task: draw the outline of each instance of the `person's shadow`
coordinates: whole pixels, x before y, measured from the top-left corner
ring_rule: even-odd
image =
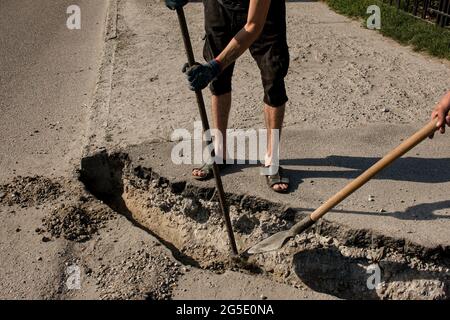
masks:
[[[300,186],[304,179],[323,178],[353,180],[378,161],[381,158],[367,157],[339,156],[334,155],[323,158],[281,159],[279,164],[284,167],[284,171],[290,179],[290,192],[295,192]],[[450,182],[450,158],[428,158],[406,157],[398,159],[389,166],[380,172],[371,179],[385,180],[404,181],[422,183],[443,183]],[[450,200],[431,203],[424,203],[415,205],[408,208],[404,211],[390,212],[372,212],[337,210],[331,212],[374,215],[381,216],[392,216],[399,219],[410,220],[423,220],[450,219],[450,216],[434,214],[435,212],[444,209],[450,208]],[[245,164],[235,164],[224,169],[221,173],[224,175],[240,172],[247,168],[255,167],[259,167],[261,164],[249,164],[247,160],[241,160]],[[296,166],[311,167],[326,167],[331,169],[325,170],[310,170],[306,169],[300,170],[292,168]],[[307,212],[314,211],[311,208],[293,208],[299,211]],[[335,170],[332,167],[339,168]]]
[[[360,211],[350,210],[334,209],[330,210],[330,212],[346,214],[355,214],[368,215],[379,216],[394,217],[398,219],[407,220],[426,220],[450,219],[450,215],[446,215],[436,214],[436,210],[437,211],[444,209],[450,209],[450,200],[445,200],[432,203],[425,203],[419,204],[409,207],[405,211],[385,212],[380,212]],[[316,209],[310,208],[303,208],[295,207],[294,210],[298,212],[307,213],[311,213]]]
[[[288,159],[280,161],[281,165],[292,167],[284,170],[290,177],[293,190],[297,189],[304,179],[319,178],[342,179],[352,180],[356,178],[371,166],[377,162],[379,158],[358,157],[346,156],[333,156],[322,158]],[[371,179],[385,180],[404,181],[422,183],[443,183],[450,182],[450,158],[428,158],[406,157],[398,159],[388,167],[381,171]],[[431,203],[424,203],[415,205],[408,208],[404,211],[390,212],[351,212],[343,210],[333,210],[333,212],[364,214],[380,216],[392,216],[399,219],[410,220],[423,220],[450,219],[450,215],[439,215],[434,213],[442,209],[450,208],[450,200]],[[292,169],[293,166],[339,168],[339,170],[330,169],[328,170],[302,170]],[[296,208],[301,211],[308,211],[311,209],[304,209]]]
[[[446,219],[450,219],[450,215],[441,215],[434,213],[437,211],[450,208],[450,199],[445,201],[440,201],[433,203],[425,203],[412,206],[403,211],[404,212],[398,211],[392,213],[386,212],[375,212],[377,213],[369,212],[364,213],[370,215],[385,216],[389,216],[404,220],[429,220]]]
[[[427,183],[439,183],[450,182],[450,158],[429,158],[405,157],[397,160],[376,175],[373,179],[404,181]],[[303,178],[335,178],[354,179],[378,161],[381,158],[367,157],[339,156],[332,155],[324,158],[313,158],[291,159],[280,160],[280,165],[315,167],[334,167],[347,169],[351,170],[290,170],[290,174],[299,175]]]
[[[374,284],[374,277],[370,278],[376,271],[368,271],[369,261],[361,258],[352,258],[343,256],[334,246],[329,248],[318,248],[303,250],[295,254],[293,258],[293,268],[298,278],[310,288],[316,291],[333,295],[339,298],[346,299],[369,299],[376,300],[380,298],[375,289],[369,285]],[[445,284],[444,292],[448,296],[450,276],[441,273],[417,270],[406,265],[390,261],[382,261],[377,265],[380,271],[379,280],[387,285],[394,282],[405,283],[416,280],[439,280]],[[410,292],[413,296],[404,298],[417,299],[417,289]]]
[[[366,170],[378,161],[381,158],[369,157],[337,156],[333,155],[322,158],[280,159],[280,165],[293,167],[297,166],[312,167],[331,167],[342,168],[338,170],[312,170],[284,169],[294,181],[296,185],[304,179],[319,178],[344,179],[355,179]],[[371,179],[417,182],[422,183],[441,183],[450,182],[450,158],[430,158],[404,157],[395,161]],[[247,160],[239,160],[244,164],[234,164],[224,169],[223,174],[230,174],[239,172],[246,168],[260,166],[260,164],[249,164]]]

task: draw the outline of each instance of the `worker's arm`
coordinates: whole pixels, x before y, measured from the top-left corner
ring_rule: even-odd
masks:
[[[437,127],[440,128],[440,133],[445,133],[445,125],[450,126],[450,117],[449,113],[450,109],[450,90],[441,100],[437,105],[433,111],[432,114],[432,119],[436,118],[437,116],[438,120]]]
[[[198,64],[190,68],[186,67],[182,71],[186,73],[188,80],[190,89],[195,91],[203,89],[227,67],[239,58],[257,39],[261,33],[264,27],[269,10],[271,0],[250,0],[247,21],[245,25],[233,38],[222,52],[216,58],[205,64],[201,65]],[[274,0],[278,1],[282,0]]]
[[[250,0],[247,21],[246,25],[241,29],[217,58],[223,70],[239,58],[257,39],[261,33],[264,27],[270,6],[271,0]]]

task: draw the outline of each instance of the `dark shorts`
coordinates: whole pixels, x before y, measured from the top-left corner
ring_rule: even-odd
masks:
[[[285,87],[284,79],[287,74],[289,66],[289,53],[286,36],[286,12],[285,1],[275,0],[271,4],[265,26],[259,38],[253,43],[249,49],[252,56],[256,61],[261,73],[261,77],[264,89],[264,102],[268,105],[276,107],[284,105],[288,100]],[[203,56],[208,61],[216,57],[222,52],[232,39],[244,26],[247,20],[247,10],[232,10],[225,7],[216,0],[203,0],[205,8],[205,28],[206,34]],[[232,88],[231,84],[233,72],[235,64],[233,63],[228,67],[210,84],[210,88],[213,95],[222,95],[231,92]]]

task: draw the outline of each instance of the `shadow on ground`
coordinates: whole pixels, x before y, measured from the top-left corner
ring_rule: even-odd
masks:
[[[284,169],[285,173],[290,177],[290,192],[294,192],[298,189],[305,179],[321,178],[353,180],[378,161],[381,158],[368,157],[336,156],[335,155],[322,158],[286,159],[280,161],[280,165],[290,167]],[[397,160],[378,174],[372,179],[401,181],[421,183],[443,183],[450,182],[450,158],[429,158],[405,157]],[[412,206],[403,211],[389,212],[354,211],[346,210],[333,210],[331,212],[383,216],[389,216],[404,220],[425,220],[450,219],[450,216],[436,214],[437,210],[450,209],[450,200],[427,203],[423,203]],[[222,175],[227,175],[240,172],[247,168],[258,167],[258,165],[245,163],[247,164],[238,164],[229,166],[222,170]],[[301,170],[291,169],[296,166],[309,167],[324,167],[324,169],[318,170]],[[308,213],[315,210],[311,208],[295,208],[296,210]],[[339,170],[329,169],[333,167],[340,168]]]
[[[371,277],[375,272],[366,270],[369,265],[368,260],[351,258],[343,256],[334,246],[330,248],[316,248],[302,251],[295,254],[293,258],[293,266],[296,274],[302,282],[315,291],[331,294],[339,298],[346,299],[354,299],[354,297],[365,300],[370,299],[375,300],[380,299],[375,289],[371,289],[367,286],[374,283]],[[389,261],[384,261],[378,265],[380,269],[380,279],[387,286],[396,282],[401,282],[407,291],[408,289],[408,282],[439,279],[438,274],[434,272],[417,270],[410,267],[408,265]],[[411,298],[415,298],[414,285],[411,285]],[[442,279],[446,284],[447,280]],[[444,289],[448,291],[448,287]]]
[[[397,160],[374,177],[373,179],[404,181],[426,183],[442,183],[450,181],[450,158],[429,158],[405,157]],[[288,159],[280,161],[280,165],[319,167],[335,167],[352,170],[290,170],[294,177],[298,175],[302,178],[333,178],[354,179],[379,160],[381,158],[367,157],[341,156],[332,155],[324,158],[316,158]]]
[[[398,219],[407,220],[425,220],[450,219],[450,216],[436,214],[435,212],[444,209],[450,209],[450,199],[445,201],[440,201],[432,203],[424,203],[409,207],[405,211],[387,212],[373,212],[367,211],[345,210],[340,210],[334,209],[329,212],[332,212],[346,214],[357,214],[366,215],[385,216],[394,217]],[[313,212],[316,209],[312,208],[302,208],[296,207],[295,210],[300,212],[309,213]]]

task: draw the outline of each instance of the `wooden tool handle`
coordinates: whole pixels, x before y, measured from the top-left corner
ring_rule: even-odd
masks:
[[[436,131],[437,119],[434,119],[421,129],[384,157],[371,167],[328,200],[313,212],[310,216],[311,220],[316,221],[358,189],[368,181],[375,175],[394,161],[402,156]]]
[[[229,212],[229,207],[225,197],[225,194],[219,170],[216,162],[213,162],[213,175],[215,179],[220,208],[224,219],[232,253],[237,256],[238,251],[234,235]],[[183,8],[178,8],[176,11],[177,13],[188,62],[190,66],[194,65],[195,59],[190,38],[187,24]],[[211,141],[210,132],[210,128],[203,96],[201,90],[197,90],[195,93],[206,141]],[[214,149],[210,152],[212,159],[215,159],[215,152]]]

